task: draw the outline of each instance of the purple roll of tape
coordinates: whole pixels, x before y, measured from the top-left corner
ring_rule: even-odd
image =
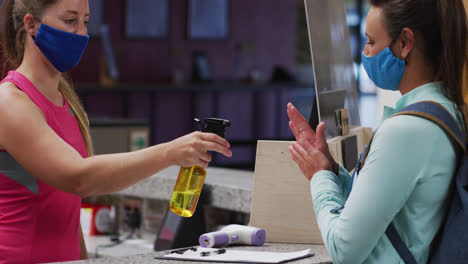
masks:
[[[205,235],[201,235],[199,239],[200,246],[205,247],[210,247],[210,245],[210,244],[214,244],[211,247],[221,247],[226,245],[229,241],[229,237],[226,233],[220,232],[214,232],[212,235],[212,239],[214,239],[214,243],[210,243],[210,237],[211,236]]]
[[[252,245],[259,246],[263,245],[266,239],[266,231],[263,229],[258,229],[252,233],[251,240]]]

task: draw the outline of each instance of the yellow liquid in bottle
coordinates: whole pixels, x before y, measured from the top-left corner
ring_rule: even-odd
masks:
[[[184,217],[191,217],[194,213],[197,205],[201,190],[202,190],[206,175],[206,172],[204,168],[196,166],[191,167],[181,167],[175,187],[170,202],[169,207],[174,213]]]

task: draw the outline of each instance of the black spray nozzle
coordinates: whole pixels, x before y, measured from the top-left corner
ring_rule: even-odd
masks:
[[[201,125],[201,131],[203,132],[207,132],[216,134],[222,137],[224,137],[225,128],[230,126],[231,124],[229,120],[222,119],[216,118],[209,118],[201,120],[195,118],[194,120]]]

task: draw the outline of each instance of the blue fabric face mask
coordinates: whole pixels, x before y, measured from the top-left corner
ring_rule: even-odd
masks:
[[[362,53],[362,59],[363,65],[369,77],[375,84],[377,86],[383,89],[395,91],[398,90],[401,79],[402,79],[406,64],[404,60],[401,60],[395,56],[393,54],[389,46],[374,56],[368,57]]]
[[[62,72],[66,72],[77,66],[88,44],[89,36],[83,36],[81,35],[63,31],[53,28],[42,23],[35,38],[33,37],[36,44],[45,56],[58,71]]]

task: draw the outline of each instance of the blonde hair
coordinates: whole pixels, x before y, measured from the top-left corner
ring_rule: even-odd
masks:
[[[58,0],[5,0],[3,4],[3,9],[4,27],[2,39],[3,49],[8,59],[5,65],[4,69],[14,69],[20,66],[23,59],[25,48],[26,31],[24,25],[24,19],[25,15],[30,14],[41,19],[43,13],[46,8],[56,3]],[[93,151],[92,142],[90,134],[89,123],[87,115],[81,103],[70,82],[65,77],[63,73],[60,79],[58,88],[67,101],[77,120],[89,156],[93,156]]]

